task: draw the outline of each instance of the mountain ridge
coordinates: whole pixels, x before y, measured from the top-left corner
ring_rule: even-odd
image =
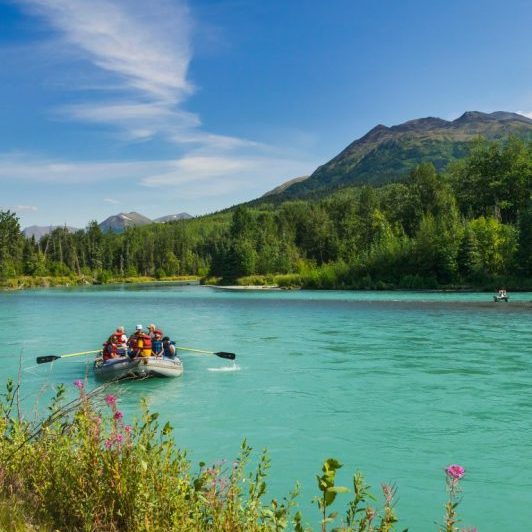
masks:
[[[532,139],[532,119],[516,113],[501,111],[486,113],[475,111],[467,111],[453,121],[431,116],[414,119],[389,127],[383,124],[378,124],[361,137],[352,142],[329,161],[317,168],[307,179],[300,181],[289,180],[264,195],[268,200],[281,201],[300,198],[314,194],[318,194],[344,186],[365,184],[378,185],[402,179],[417,165],[424,162],[432,162],[438,171],[442,170],[451,162],[468,154],[471,141],[480,136],[493,140],[505,138],[512,134],[522,137]]]

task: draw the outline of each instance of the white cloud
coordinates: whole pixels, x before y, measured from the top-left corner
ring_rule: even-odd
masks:
[[[307,175],[317,166],[317,162],[279,156],[262,157],[189,155],[180,158],[148,161],[106,162],[66,161],[48,159],[25,153],[0,155],[0,183],[11,184],[25,182],[39,185],[87,185],[106,182],[110,187],[127,185],[127,193],[130,198],[142,195],[140,185],[155,190],[159,189],[169,193],[176,192],[185,197],[201,198],[214,196],[223,192],[227,193],[233,190],[248,190],[253,194],[259,195],[284,181],[300,175]],[[110,204],[119,203],[113,197],[106,197],[103,201]]]
[[[178,102],[191,92],[192,88],[186,77],[191,55],[189,40],[191,22],[184,2],[170,3],[163,0],[151,0],[147,2],[139,0],[18,0],[23,4],[28,5],[46,18],[50,24],[62,33],[67,41],[81,50],[94,65],[118,77],[126,87],[154,97],[157,101]]]
[[[77,121],[110,125],[118,129],[127,140],[146,140],[159,136],[169,142],[186,146],[195,145],[207,149],[220,151],[257,145],[250,141],[202,131],[200,116],[182,109],[182,104],[195,90],[188,78],[188,69],[192,55],[190,40],[193,24],[185,0],[149,0],[44,0],[17,0],[46,19],[68,44],[68,55],[76,50],[92,65],[99,69],[93,73],[93,88],[85,75],[78,81],[74,79],[72,89],[80,88],[90,91],[90,98],[83,102],[61,106],[54,111],[53,116]],[[64,42],[59,44],[61,52],[66,48]],[[102,73],[106,74],[106,84],[102,82]],[[101,91],[107,87],[107,94]]]
[[[14,209],[16,212],[23,211],[29,211],[34,212],[38,210],[38,208],[37,207],[33,205],[29,205],[19,204],[14,207]]]
[[[526,117],[532,119],[532,112],[518,111],[516,111],[516,113]]]

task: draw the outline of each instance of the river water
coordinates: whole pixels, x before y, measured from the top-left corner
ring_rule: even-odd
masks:
[[[156,323],[181,346],[237,353],[236,365],[212,355],[182,354],[186,374],[180,379],[131,382],[114,385],[127,418],[138,414],[140,397],[147,397],[151,407],[172,423],[178,445],[189,449],[193,462],[235,458],[244,436],[255,450],[268,448],[272,461],[269,496],[283,497],[299,479],[303,487],[300,499],[305,521],[317,528],[319,517],[309,500],[317,493],[315,477],[324,459],[334,456],[344,464],[337,483],[350,486],[354,470],[362,470],[376,494],[382,481],[397,484],[399,525],[414,531],[436,530],[442,519],[445,496],[443,467],[454,462],[466,467],[460,511],[461,526],[477,526],[481,531],[521,531],[530,529],[532,484],[532,294],[511,294],[510,303],[493,303],[490,293],[465,293],[308,291],[256,292],[227,292],[204,287],[134,285],[111,287],[44,289],[0,294],[0,317],[2,324],[0,385],[8,377],[17,377],[20,358],[24,406],[29,412],[40,395],[47,393],[54,384],[65,382],[74,393],[73,380],[87,376],[89,388],[97,386],[90,372],[91,357],[75,357],[35,366],[35,356],[97,349],[116,326]],[[341,495],[333,507],[343,512],[349,496]]]

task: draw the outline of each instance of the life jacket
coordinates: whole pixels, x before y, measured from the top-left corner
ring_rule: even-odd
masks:
[[[136,350],[138,347],[138,341],[139,337],[137,335],[133,335],[129,338],[128,342],[128,346],[129,346],[131,350]]]
[[[116,357],[112,356],[117,354],[117,345],[110,342],[106,342],[103,346],[103,360],[105,361],[111,359]]]
[[[125,333],[118,330],[113,333],[117,338],[119,344],[125,344],[127,341],[127,337]]]
[[[146,334],[144,334],[139,338],[138,343],[138,348],[140,352],[140,356],[147,357],[151,356],[152,352],[152,340],[150,336]]]

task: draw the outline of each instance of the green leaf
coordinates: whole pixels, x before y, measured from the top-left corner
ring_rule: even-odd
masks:
[[[329,488],[328,487],[328,491],[331,491],[338,494],[339,493],[349,493],[350,491],[347,487],[339,486],[333,486]]]
[[[325,505],[327,506],[331,505],[334,501],[336,497],[336,493],[333,491],[329,490],[325,491],[324,494]]]

